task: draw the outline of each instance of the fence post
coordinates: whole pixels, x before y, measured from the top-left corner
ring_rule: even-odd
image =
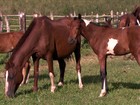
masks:
[[[10,32],[10,28],[9,23],[7,16],[5,16],[6,29],[7,32]]]
[[[26,17],[25,13],[21,12],[19,14],[19,24],[20,28],[19,26],[20,30],[21,31],[25,32],[26,30]]]
[[[2,32],[3,28],[3,24],[2,17],[2,13],[0,11],[0,32]]]
[[[100,15],[96,14],[96,19],[95,20],[98,24],[99,20],[99,16]]]
[[[33,18],[39,17],[39,15],[37,14],[33,14]]]
[[[91,14],[91,21],[95,20],[92,18],[94,18],[93,13],[92,11]]]
[[[110,13],[111,17],[111,18],[113,21],[114,23],[114,14],[112,9]]]
[[[74,16],[75,17],[76,17],[76,13],[75,10],[73,14]]]
[[[53,20],[54,20],[53,14],[54,13],[50,12],[50,19]]]

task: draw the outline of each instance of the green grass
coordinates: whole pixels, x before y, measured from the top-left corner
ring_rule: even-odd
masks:
[[[82,63],[82,77],[84,85],[84,87],[81,91],[78,87],[78,84],[77,77],[75,69],[75,63],[76,62],[72,61],[67,62],[67,64],[65,76],[65,85],[62,87],[57,87],[55,93],[51,93],[50,90],[50,80],[48,75],[47,66],[45,62],[46,61],[41,61],[40,73],[39,82],[39,88],[38,92],[32,92],[33,80],[33,70],[31,70],[31,73],[29,83],[25,85],[20,87],[16,93],[16,97],[13,99],[6,98],[4,95],[4,80],[3,75],[0,75],[0,104],[3,105],[81,105],[133,105],[138,105],[140,101],[140,75],[139,77],[140,72],[139,67],[136,61],[127,60],[123,60],[123,57],[114,57],[112,60],[109,56],[107,65],[108,77],[108,82],[109,92],[107,96],[102,98],[99,98],[98,96],[100,92],[101,88],[101,83],[99,73],[99,66],[97,58],[94,54],[86,56],[82,56],[81,65]],[[57,84],[59,77],[59,71],[58,64],[55,60],[54,63],[55,77],[55,81]],[[0,69],[3,69],[4,65],[0,65]],[[0,74],[3,74],[3,70],[2,70]]]

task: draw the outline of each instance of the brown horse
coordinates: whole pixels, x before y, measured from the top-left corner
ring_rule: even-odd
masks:
[[[18,42],[23,35],[25,33],[21,32],[9,32],[7,33],[0,33],[0,53],[5,53],[12,52]],[[27,83],[29,76],[30,64],[29,60],[28,62],[26,62],[25,66],[23,68],[22,72],[23,76],[23,80],[21,84],[23,84]]]
[[[100,95],[101,98],[107,94],[107,78],[106,63],[107,55],[123,55],[128,53],[132,53],[132,54],[135,58],[137,61],[139,65],[140,63],[140,27],[138,26],[130,27],[122,29],[123,28],[117,28],[103,27],[95,25],[92,21],[88,24],[87,24],[81,19],[81,15],[79,15],[79,19],[76,19],[72,24],[76,27],[72,29],[71,30],[71,34],[69,35],[76,35],[74,36],[70,36],[70,39],[74,40],[77,34],[78,31],[78,33],[80,32],[83,37],[88,41],[91,47],[95,53],[98,57],[99,62],[100,66],[100,72],[102,84],[102,89]]]
[[[132,14],[127,14],[123,15],[119,18],[120,22],[119,21],[118,27],[129,27],[133,26],[138,25],[138,22],[136,17]]]
[[[71,24],[72,21],[74,21],[74,18],[70,18],[71,22],[69,23],[65,23],[57,21],[53,21],[48,18],[45,16],[41,17],[39,17],[34,19],[25,33],[17,45],[12,54],[6,65],[6,77],[5,92],[6,96],[11,97],[15,96],[15,93],[19,86],[22,80],[22,77],[21,70],[25,63],[29,58],[31,56],[32,56],[34,65],[34,83],[33,90],[37,92],[38,86],[38,75],[39,62],[40,58],[47,60],[48,64],[49,75],[51,80],[51,92],[54,92],[55,88],[54,80],[53,61],[54,60],[58,60],[60,68],[61,73],[60,76],[60,82],[63,82],[64,72],[66,64],[65,65],[64,58],[65,58],[69,56],[72,52],[74,52],[76,60],[76,68],[78,75],[79,83],[79,87],[82,88],[83,86],[81,79],[81,74],[80,55],[80,46],[81,38],[79,34],[76,39],[77,40],[70,40],[68,39],[70,34]]]
[[[140,6],[137,6],[131,14],[132,14],[138,19],[139,25],[140,23]]]
[[[1,42],[0,47],[0,53],[3,53],[12,52],[12,51],[15,47],[19,40],[22,36],[24,33],[22,32],[11,32],[7,33],[0,33],[0,44]]]
[[[118,27],[127,27],[131,26],[140,25],[140,7],[138,7],[140,6],[136,7],[132,13],[130,13],[123,15],[119,18],[120,21]]]

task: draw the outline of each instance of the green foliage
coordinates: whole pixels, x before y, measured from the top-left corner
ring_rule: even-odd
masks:
[[[0,54],[0,64],[4,64],[9,56],[9,54]]]
[[[69,13],[73,13],[73,11],[76,11],[76,13],[80,13],[83,14],[85,13],[90,14],[92,11],[95,15],[97,13],[101,14],[106,13],[106,14],[110,12],[112,10],[122,12],[120,11],[124,11],[127,9],[128,11],[132,11],[133,10],[135,6],[139,4],[139,0],[97,0],[99,1],[95,0],[0,0],[0,11],[1,11],[5,14],[16,14],[20,11],[26,12],[27,14],[31,14],[35,12],[44,14],[48,14],[51,12],[55,13],[53,14],[64,15],[68,15]]]

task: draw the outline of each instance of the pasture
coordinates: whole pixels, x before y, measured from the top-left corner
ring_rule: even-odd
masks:
[[[106,97],[100,98],[98,96],[100,92],[101,86],[100,74],[99,69],[99,64],[96,55],[92,53],[91,49],[82,49],[82,57],[81,61],[82,71],[82,78],[84,86],[84,88],[80,90],[78,87],[78,81],[76,72],[75,67],[75,62],[72,60],[68,61],[67,63],[65,77],[65,83],[63,87],[57,87],[55,93],[51,93],[50,90],[50,81],[47,68],[46,61],[42,60],[41,61],[40,65],[39,88],[38,92],[32,92],[33,80],[33,67],[31,70],[30,76],[29,83],[20,87],[19,88],[16,93],[16,97],[13,99],[6,98],[4,95],[4,89],[5,81],[3,75],[4,68],[4,64],[0,64],[0,105],[40,105],[81,105],[134,105],[138,105],[140,101],[140,68],[136,61],[128,60],[124,60],[123,57],[116,57],[110,58],[109,56],[107,62],[107,66],[108,76],[107,74],[108,81],[109,93]],[[59,78],[59,71],[58,64],[55,60],[54,62],[55,82],[56,83],[57,83]]]

